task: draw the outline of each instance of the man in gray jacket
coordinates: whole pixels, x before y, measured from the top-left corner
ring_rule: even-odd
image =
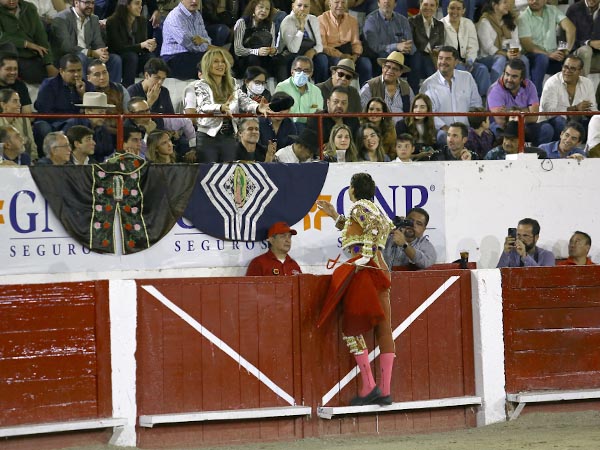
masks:
[[[76,54],[82,62],[84,74],[87,74],[87,64],[94,59],[98,59],[106,64],[111,81],[120,83],[122,78],[122,62],[120,56],[115,54],[109,54],[108,49],[103,41],[98,17],[94,13],[94,0],[74,0],[74,6],[59,12],[52,21],[50,34],[54,56],[58,59],[65,54],[70,53]]]

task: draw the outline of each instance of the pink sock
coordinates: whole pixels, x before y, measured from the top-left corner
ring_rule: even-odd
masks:
[[[380,384],[380,388],[383,396],[390,395],[391,391],[391,381],[393,364],[395,356],[395,353],[384,353],[380,355],[380,367],[381,371]]]
[[[355,359],[359,367],[361,376],[362,386],[360,391],[359,396],[363,397],[370,393],[376,386],[369,361],[369,356],[368,350],[364,350],[360,355],[355,355]]]

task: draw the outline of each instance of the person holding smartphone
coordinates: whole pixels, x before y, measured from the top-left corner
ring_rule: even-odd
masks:
[[[539,238],[540,226],[537,220],[529,218],[524,218],[518,222],[518,228],[509,228],[507,237],[505,239],[504,248],[496,268],[509,267],[555,266],[555,256],[551,251],[540,248],[536,245]]]

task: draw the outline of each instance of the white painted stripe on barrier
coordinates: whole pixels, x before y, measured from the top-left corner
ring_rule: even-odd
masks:
[[[394,341],[430,306],[448,289],[461,277],[455,275],[450,277],[411,314],[393,331],[392,334]],[[353,379],[358,375],[359,371],[358,366],[356,366],[322,397],[322,406],[324,406],[348,384]],[[378,345],[369,355],[369,361],[371,362],[381,353]]]
[[[277,395],[293,406],[297,405],[294,398],[277,385],[263,373],[228,345],[207,329],[187,313],[167,298],[153,286],[149,285],[143,285],[142,288],[162,303],[203,336],[229,356],[271,390]]]

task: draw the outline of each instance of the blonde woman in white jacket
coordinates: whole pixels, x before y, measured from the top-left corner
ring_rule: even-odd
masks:
[[[235,87],[235,81],[232,77],[230,59],[222,48],[211,48],[203,57],[201,63],[202,78],[193,84],[196,95],[197,113],[202,114],[213,113],[214,116],[197,119],[196,150],[196,161],[205,163],[234,161],[236,156],[237,142],[235,138],[237,131],[237,123],[231,114],[244,113],[266,114],[271,112],[268,103],[264,102],[258,103],[252,100],[244,93]]]
[[[480,96],[486,96],[491,83],[489,72],[486,66],[480,63],[476,62],[478,56],[479,48],[477,33],[474,23],[469,19],[463,17],[465,10],[463,0],[451,0],[448,6],[448,15],[441,19],[445,27],[445,45],[451,46],[457,49],[460,55],[461,63],[457,65],[456,69],[469,71],[475,80]]]
[[[284,56],[285,64],[282,64],[281,73],[277,75],[280,82],[286,79],[291,71],[291,65],[296,56],[304,55],[312,60],[314,69],[313,74],[313,82],[318,83],[325,81],[329,78],[329,71],[328,58],[323,52],[319,21],[316,16],[309,14],[311,0],[294,0],[292,4],[292,10],[290,14],[284,18],[281,24],[277,42],[277,47],[278,53]]]

